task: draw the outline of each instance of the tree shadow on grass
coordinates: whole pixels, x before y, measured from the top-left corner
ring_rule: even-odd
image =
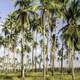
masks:
[[[13,80],[12,77],[8,76],[6,76],[2,79],[5,80]]]

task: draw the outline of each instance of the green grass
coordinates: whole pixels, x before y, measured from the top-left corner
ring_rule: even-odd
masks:
[[[0,73],[0,80],[21,80],[20,73],[6,73],[8,74],[4,73]],[[26,72],[25,79],[26,80],[43,80],[43,73],[41,72],[35,72],[37,73],[33,72],[28,72],[27,74]],[[52,75],[51,77],[51,73],[49,71],[48,74],[46,76],[47,79],[45,80],[61,80],[61,74],[59,72],[55,72],[53,77]],[[63,80],[72,80],[72,78],[71,74],[63,73]],[[75,75],[76,80],[80,80],[80,72],[76,72]]]

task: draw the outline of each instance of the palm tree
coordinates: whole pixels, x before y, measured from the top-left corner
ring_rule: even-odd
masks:
[[[16,18],[13,14],[9,14],[7,20],[5,21],[6,23],[6,25],[9,31],[9,36],[8,34],[7,38],[9,42],[9,44],[8,45],[10,46],[7,46],[10,50],[11,51],[12,51],[14,55],[13,56],[13,60],[14,62],[13,69],[14,67],[13,71],[15,71],[15,55],[16,51],[15,53],[16,45],[16,40],[17,42],[16,38],[17,39],[16,33],[17,34],[15,30],[15,25],[16,27],[15,23],[16,25]]]
[[[32,47],[32,69],[33,71],[34,61],[35,59],[33,59],[35,57],[36,58],[37,48],[37,35],[39,26],[39,22],[38,15],[36,12],[31,11],[30,15],[31,14],[30,16],[33,18],[30,19],[29,17],[30,25],[30,31],[31,29],[33,36]],[[36,61],[35,63],[35,72],[36,70]],[[34,57],[34,50],[35,48],[35,52],[36,52]],[[34,36],[36,35],[36,41],[35,38]],[[34,35],[34,34],[35,34],[35,35]]]
[[[45,49],[45,34],[46,34],[45,30],[46,30],[45,21],[44,20],[46,19],[46,16],[48,17],[48,16],[51,16],[49,15],[50,12],[48,11],[52,9],[55,7],[53,5],[54,4],[54,1],[52,0],[48,2],[48,1],[45,1],[45,0],[42,1],[42,0],[41,0],[41,4],[42,4],[42,11],[43,13],[42,13],[42,19],[41,19],[41,22],[42,24],[41,24],[41,27],[43,27],[43,39],[44,41],[43,42],[44,42],[43,46],[44,46],[43,48],[44,80],[45,80],[45,50],[44,49]],[[55,5],[57,4],[55,3]],[[47,5],[49,6],[47,7]],[[46,13],[48,13],[46,14]],[[53,3],[53,4],[52,3]],[[48,15],[47,15],[48,14]],[[50,26],[50,25],[49,26]]]
[[[21,74],[22,80],[24,80],[24,52],[25,46],[28,46],[24,43],[28,43],[26,42],[32,40],[30,38],[30,35],[31,37],[29,30],[29,23],[28,14],[29,10],[30,6],[29,8],[31,1],[29,0],[18,0],[20,1],[16,1],[15,6],[16,8],[18,5],[18,8],[14,13],[17,19],[17,24],[18,24],[16,28],[17,28],[17,31],[18,29],[21,36],[20,40],[21,46]],[[25,39],[25,37],[26,37],[26,38]],[[29,40],[29,39],[30,39],[30,40]]]
[[[42,13],[41,14],[41,20],[40,24],[41,22],[41,27],[43,30],[43,39],[44,41],[42,42],[45,42],[45,34],[46,26],[45,25],[46,21],[43,20],[46,20],[47,16],[50,20],[49,16],[50,17],[49,13],[50,15],[50,10],[56,8],[57,9],[54,9],[58,11],[62,6],[61,4],[61,7],[58,3],[57,5],[57,2],[52,0],[48,1],[44,0],[40,0],[41,5],[39,6],[38,7],[39,11],[40,9]],[[44,77],[45,75],[45,49],[44,51],[45,48],[43,46],[43,57],[44,71]],[[44,44],[43,44],[44,46],[46,45]],[[45,76],[44,79],[45,80]],[[48,5],[48,6],[47,7],[47,5]],[[56,6],[57,7],[55,7],[55,6]],[[36,8],[35,7],[35,9],[36,9]],[[49,24],[49,26],[50,26],[50,25]]]
[[[70,60],[69,61],[73,64],[71,65],[72,69],[72,80],[75,80],[74,71],[73,62],[75,50],[78,49],[79,45],[78,47],[79,43],[79,38],[80,40],[79,35],[80,34],[79,31],[80,30],[76,22],[77,18],[78,20],[79,13],[79,9],[77,8],[78,6],[78,1],[73,0],[71,3],[70,7],[67,9],[65,9],[64,13],[66,17],[67,23],[67,25],[61,29],[62,31],[62,36],[61,34],[62,38],[62,39],[68,49],[70,49],[71,58],[69,58]],[[66,13],[67,13],[67,14],[66,15]]]
[[[41,3],[42,3],[42,8],[41,8],[42,12],[44,13],[42,14],[43,16],[42,16],[42,23],[44,24],[40,26],[43,26],[43,29],[44,31],[43,31],[43,35],[44,35],[43,39],[44,38],[44,42],[45,42],[46,26],[45,26],[45,23],[46,21],[44,22],[44,21],[48,17],[48,22],[47,23],[48,23],[48,25],[51,29],[50,30],[51,30],[51,32],[53,32],[53,31],[55,27],[54,27],[55,25],[54,25],[55,24],[54,21],[55,21],[55,19],[53,15],[56,14],[56,16],[61,15],[59,14],[60,13],[60,10],[62,8],[63,5],[60,5],[63,4],[64,2],[61,3],[59,2],[57,3],[57,1],[53,1],[54,0],[46,1],[46,0],[41,0]],[[56,45],[55,43],[57,42],[55,40],[56,40],[56,37],[55,40],[53,39],[53,41],[52,41],[52,48],[54,49],[52,50],[52,53],[53,53],[53,50],[55,51],[55,49],[54,48],[55,48]],[[51,33],[51,36],[55,36]],[[52,63],[54,65],[54,60],[52,61],[53,63]],[[53,45],[55,44],[54,48],[53,48]],[[45,62],[45,59],[44,59],[44,62]],[[44,71],[45,74],[45,71]],[[47,5],[49,5],[47,6]],[[56,6],[54,7],[54,6]],[[51,18],[51,17],[53,17]],[[59,3],[60,3],[60,4]],[[58,11],[59,11],[59,12]],[[57,14],[56,14],[57,13]],[[56,33],[55,33],[56,34]],[[44,50],[43,50],[44,51]],[[54,56],[53,56],[54,57]],[[44,69],[45,70],[45,69]],[[53,70],[52,70],[53,71]],[[53,73],[53,72],[52,73]]]
[[[4,48],[4,67],[6,66],[5,63],[6,51],[7,46],[9,42],[7,36],[9,35],[9,31],[7,26],[7,22],[4,22],[2,25],[3,29],[2,27],[2,34],[3,32],[4,36],[2,36],[2,44]],[[5,68],[4,69],[5,72]]]

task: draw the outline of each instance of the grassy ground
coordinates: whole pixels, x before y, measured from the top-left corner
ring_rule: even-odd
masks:
[[[20,73],[0,73],[0,80],[21,80],[20,75]],[[41,72],[35,72],[37,73],[33,72],[34,73],[30,72],[25,75],[25,80],[43,80],[43,73]],[[48,78],[45,80],[62,80],[61,75],[59,72],[55,72],[54,74],[54,78],[52,75],[51,77],[51,73],[49,71],[46,77]],[[71,74],[63,73],[63,80],[72,80]],[[75,78],[77,78],[74,80],[80,80],[80,72],[76,72],[75,74]]]

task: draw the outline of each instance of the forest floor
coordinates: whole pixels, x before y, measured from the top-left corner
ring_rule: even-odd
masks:
[[[72,80],[72,75],[69,73],[63,73],[63,77],[61,74],[62,73],[56,72],[55,72],[53,77],[51,74],[51,72],[48,72],[48,74],[46,76],[47,79],[45,80]],[[0,75],[0,80],[22,80],[20,77],[20,73],[12,73],[10,72],[6,73],[8,72],[4,73],[1,72]],[[25,79],[26,80],[43,80],[43,73],[41,72],[28,72],[27,74],[26,72]],[[80,80],[80,72],[75,72],[75,80]]]

